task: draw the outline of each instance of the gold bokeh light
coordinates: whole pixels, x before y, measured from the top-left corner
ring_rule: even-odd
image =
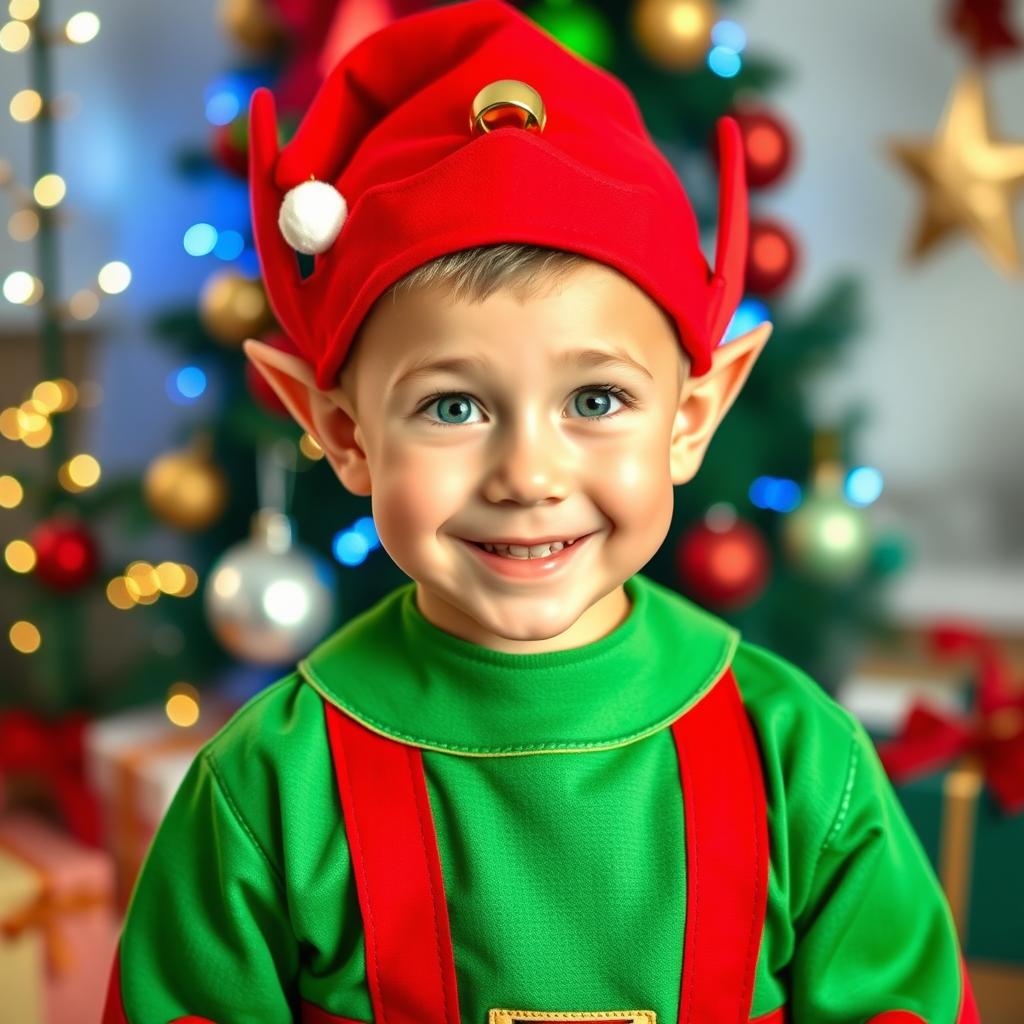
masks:
[[[8,221],[8,233],[13,240],[21,242],[28,241],[35,237],[38,232],[40,223],[38,215],[34,209],[24,208],[12,213]]]
[[[37,627],[32,623],[26,620],[19,620],[12,625],[9,632],[10,643],[14,649],[22,653],[34,653],[41,645],[41,634]]]
[[[0,49],[10,53],[19,52],[27,46],[31,38],[31,32],[29,28],[23,21],[17,20],[7,21],[0,30]]]
[[[39,178],[33,189],[33,195],[37,203],[44,208],[51,208],[57,206],[64,198],[66,194],[66,184],[61,176],[55,173],[48,173]]]
[[[39,115],[43,108],[42,96],[35,89],[27,88],[19,91],[11,98],[9,106],[11,117],[16,121],[22,123],[30,122]]]
[[[10,541],[6,546],[4,552],[5,562],[12,571],[23,574],[31,572],[36,564],[36,551],[29,542],[21,538]]]
[[[17,507],[23,499],[24,493],[21,483],[13,476],[6,474],[0,476],[0,507],[9,509]]]

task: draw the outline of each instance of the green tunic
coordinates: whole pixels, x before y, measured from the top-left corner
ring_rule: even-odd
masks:
[[[335,632],[291,673],[250,700],[198,754],[163,821],[142,869],[125,922],[118,958],[125,1020],[150,1024],[192,1014],[226,1024],[284,1024],[300,1018],[304,1003],[357,1021],[372,1021],[361,919],[325,726],[325,699],[379,733],[421,748],[449,912],[462,1022],[485,1024],[490,1007],[535,1006],[573,1010],[629,1005],[655,1010],[659,1024],[675,1024],[678,1012],[686,901],[684,819],[677,757],[669,728],[731,664],[757,738],[764,768],[770,845],[769,892],[750,1018],[786,1005],[787,1020],[799,1024],[866,1021],[887,1010],[911,1010],[929,1024],[956,1024],[961,1000],[960,952],[947,902],[862,726],[796,666],[741,638],[731,626],[639,572],[625,583],[631,613],[612,633],[583,647],[528,656],[492,651],[441,631],[419,613],[410,581]]]

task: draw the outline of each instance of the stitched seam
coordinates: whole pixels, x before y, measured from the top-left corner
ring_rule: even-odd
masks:
[[[285,887],[282,875],[267,853],[242,815],[238,806],[227,787],[221,771],[218,767],[211,751],[206,750],[201,754],[202,759],[209,767],[216,783],[236,821],[265,861],[283,894]]]
[[[852,737],[851,750],[846,782],[840,804],[831,827],[824,840],[818,858],[838,835],[846,819],[859,764],[859,748],[855,731]]]
[[[450,995],[447,990],[447,974],[444,969],[441,947],[442,941],[438,897],[429,863],[430,858],[427,834],[420,804],[420,793],[413,761],[417,754],[416,750],[408,750],[406,759],[413,788],[414,804],[424,857],[424,861],[431,898],[435,933],[435,950],[442,990],[445,997],[445,1019],[450,1021]]]
[[[656,723],[631,734],[608,741],[588,741],[558,740],[524,746],[486,747],[441,743],[397,730],[385,723],[359,711],[331,691],[317,673],[313,665],[306,658],[299,663],[298,670],[326,701],[343,709],[362,723],[373,728],[389,738],[403,740],[418,746],[443,752],[455,752],[485,756],[554,752],[570,753],[612,748],[625,745],[650,735],[669,725],[692,707],[708,693],[730,661],[738,642],[738,636],[731,636],[730,641],[723,649],[722,654],[705,685],[680,709],[675,709]]]

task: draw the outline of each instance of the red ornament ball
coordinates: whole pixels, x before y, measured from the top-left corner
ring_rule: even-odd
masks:
[[[721,609],[735,609],[748,605],[764,591],[769,577],[770,553],[767,543],[753,525],[737,519],[729,527],[714,529],[703,521],[683,535],[676,553],[677,568],[684,587],[696,600]]]
[[[747,182],[750,189],[763,188],[779,180],[789,170],[793,155],[793,145],[789,131],[780,118],[762,107],[740,109],[732,113],[740,128],[743,141]]]
[[[31,534],[30,542],[36,553],[35,575],[45,584],[53,589],[61,591],[72,591],[85,585],[93,578],[98,564],[98,550],[95,540],[84,524],[75,520],[54,518],[38,524]]]
[[[281,401],[276,392],[263,375],[251,361],[247,359],[245,370],[246,383],[251,396],[258,406],[266,412],[282,418],[291,418],[291,413]],[[260,340],[276,349],[295,355],[299,355],[298,349],[287,335],[276,331],[263,336]]]
[[[748,252],[746,268],[746,290],[764,296],[777,292],[790,281],[800,261],[799,248],[793,236],[785,226],[774,220],[766,218],[752,219],[750,223]]]

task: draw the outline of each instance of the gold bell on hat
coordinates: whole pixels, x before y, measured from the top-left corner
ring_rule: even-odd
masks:
[[[492,82],[481,89],[473,100],[470,121],[471,131],[475,134],[486,133],[501,127],[512,126],[538,132],[543,131],[546,121],[546,113],[544,104],[538,92],[522,81],[505,79]]]

